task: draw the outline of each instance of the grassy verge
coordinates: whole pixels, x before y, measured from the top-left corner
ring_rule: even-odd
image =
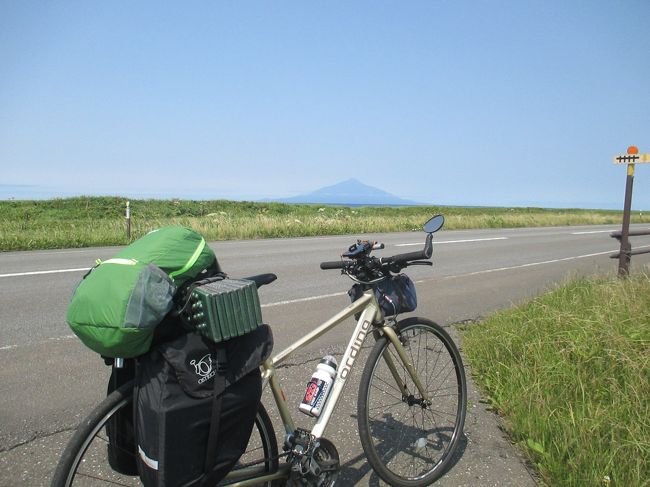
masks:
[[[650,486],[650,277],[637,276],[625,281],[612,279],[582,280],[568,284],[525,305],[494,315],[481,324],[469,326],[463,332],[463,347],[478,384],[485,391],[494,407],[503,416],[513,438],[527,453],[548,485],[589,486],[607,485],[634,486]]]
[[[132,237],[136,238],[157,227],[168,225],[184,225],[199,231],[209,240],[244,239],[344,234],[364,235],[370,233],[419,230],[424,222],[435,213],[446,214],[446,229],[491,228],[591,224],[619,224],[622,219],[621,212],[615,211],[542,209],[538,208],[474,208],[426,206],[420,207],[364,207],[360,208],[221,201],[157,200],[131,200]],[[116,197],[80,197],[39,201],[0,201],[0,251],[126,244],[125,199]],[[635,213],[633,222],[650,222],[650,214]]]

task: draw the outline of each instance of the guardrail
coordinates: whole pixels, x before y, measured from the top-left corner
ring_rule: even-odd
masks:
[[[619,269],[619,276],[625,276],[629,274],[629,266],[632,255],[638,255],[648,253],[650,253],[650,247],[644,248],[632,249],[631,245],[629,241],[629,237],[636,236],[643,236],[650,235],[650,230],[638,230],[628,231],[621,231],[610,232],[610,236],[620,241],[621,246],[619,252],[610,256],[610,258],[619,259],[620,264]]]

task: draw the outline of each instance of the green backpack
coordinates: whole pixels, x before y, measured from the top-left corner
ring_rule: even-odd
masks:
[[[86,346],[106,357],[134,357],[149,351],[155,328],[172,308],[174,296],[178,288],[187,282],[193,280],[203,271],[209,268],[218,269],[218,265],[214,254],[201,235],[189,229],[181,227],[165,227],[151,232],[123,249],[112,258],[101,262],[88,273],[75,290],[67,311],[67,323]]]

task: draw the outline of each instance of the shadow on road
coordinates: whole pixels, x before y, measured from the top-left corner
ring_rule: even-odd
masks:
[[[430,470],[440,461],[440,457],[451,440],[452,428],[436,428],[428,430],[426,434],[419,428],[411,427],[394,419],[390,413],[386,413],[383,417],[383,421],[373,420],[370,425],[371,435],[375,442],[375,451],[384,464],[396,469],[400,472],[405,472],[419,474]],[[355,485],[369,474],[368,485],[372,487],[381,485],[381,480],[373,470],[363,452],[341,465],[340,477],[344,485]],[[444,471],[443,475],[457,464],[463,456],[468,444],[467,437],[462,433],[457,445]]]

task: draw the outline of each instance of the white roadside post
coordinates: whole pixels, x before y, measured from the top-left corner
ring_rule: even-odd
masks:
[[[126,220],[126,225],[127,241],[130,242],[131,238],[131,226],[130,205],[130,201],[126,200],[126,210],[125,214]]]

